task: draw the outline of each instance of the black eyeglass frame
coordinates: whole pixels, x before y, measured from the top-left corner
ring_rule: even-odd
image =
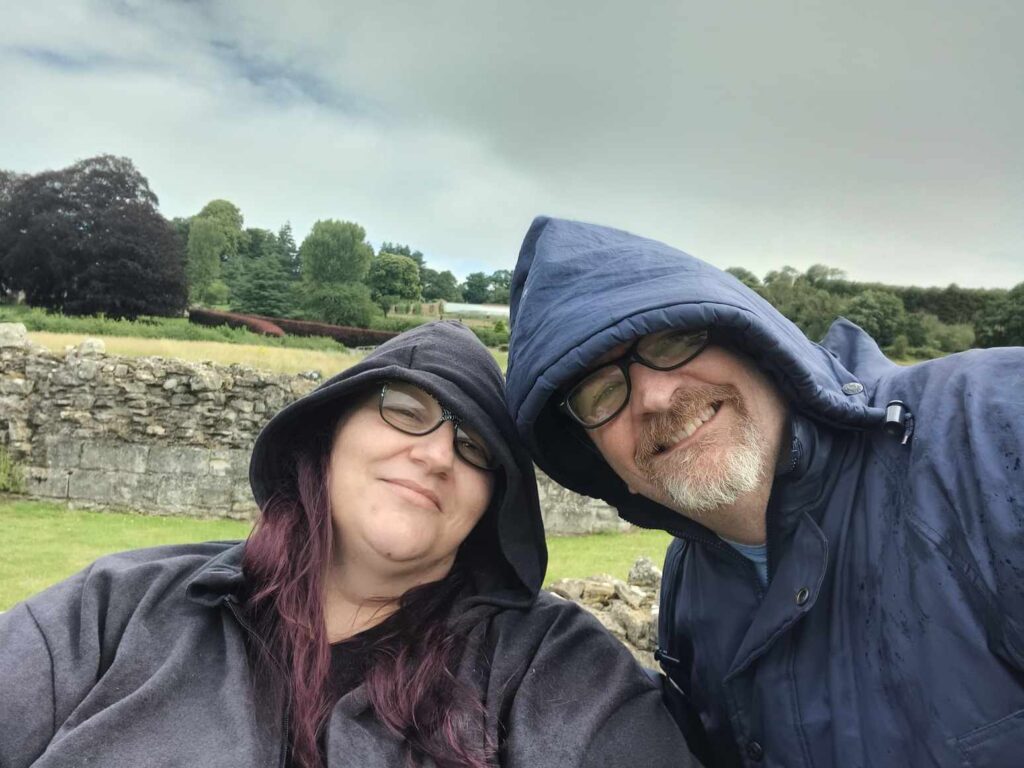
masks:
[[[697,349],[679,362],[668,366],[658,366],[643,358],[638,351],[640,343],[653,334],[647,334],[637,338],[623,354],[591,371],[575,382],[565,394],[558,407],[583,429],[592,430],[607,424],[619,415],[630,401],[632,389],[629,367],[635,362],[653,370],[664,372],[678,369],[690,362],[706,349],[711,340],[710,329],[698,329],[694,334],[702,333],[704,337]],[[626,387],[625,399],[614,412],[597,423],[589,424],[582,420],[573,410],[569,402],[576,390],[595,374],[609,367],[617,367],[622,373]]]
[[[454,432],[453,447],[457,456],[464,461],[475,468],[490,472],[495,470],[498,466],[494,463],[494,457],[488,452],[491,457],[492,465],[481,465],[473,461],[463,454],[458,442],[462,424],[462,419],[441,403],[432,395],[421,387],[410,382],[402,382],[423,392],[441,408],[441,416],[436,424],[423,432],[412,431],[392,423],[384,414],[384,401],[389,385],[393,382],[384,382],[381,387],[378,403],[378,411],[382,420],[391,427],[405,434],[417,436],[425,436],[437,430],[447,421],[452,423]]]

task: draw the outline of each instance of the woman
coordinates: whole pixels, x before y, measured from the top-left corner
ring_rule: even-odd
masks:
[[[660,692],[621,646],[575,605],[538,592],[547,561],[532,465],[515,440],[503,403],[501,372],[487,351],[463,325],[441,321],[406,332],[274,416],[255,443],[249,476],[262,517],[247,542],[162,547],[103,558],[85,571],[19,605],[0,618],[0,761],[5,768],[82,765],[125,766],[488,766],[688,766],[688,751],[660,700]]]

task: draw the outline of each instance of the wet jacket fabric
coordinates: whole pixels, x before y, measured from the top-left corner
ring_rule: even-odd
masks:
[[[692,746],[709,766],[1024,766],[1024,348],[976,350],[907,367],[892,364],[863,330],[840,318],[819,345],[811,342],[776,310],[730,275],[664,244],[594,225],[540,218],[528,232],[512,282],[512,329],[507,395],[510,412],[541,469],[572,490],[604,499],[637,525],[667,530],[676,536],[666,556],[661,601],[658,654],[668,677],[667,694]],[[752,564],[706,528],[628,490],[557,408],[562,392],[608,350],[637,336],[675,326],[712,329],[715,342],[744,352],[769,374],[791,406],[791,450],[774,482],[767,511],[769,586],[761,588]],[[886,431],[886,406],[897,399],[910,409],[914,421],[898,420]]]
[[[248,587],[241,565],[245,542],[212,542],[141,550],[105,557],[73,577],[15,606],[0,617],[0,768],[219,766],[283,766],[287,758],[286,721],[251,668],[245,642],[252,641],[243,607]],[[618,642],[581,608],[539,590],[546,557],[532,465],[515,440],[502,398],[502,380],[495,361],[469,331],[455,323],[438,323],[403,335],[277,415],[260,437],[253,458],[254,491],[259,500],[272,493],[289,470],[282,445],[301,440],[333,419],[348,400],[392,377],[418,382],[480,432],[499,458],[495,497],[471,543],[484,551],[462,561],[471,571],[471,586],[453,608],[451,619],[466,629],[467,647],[456,675],[479,692],[485,711],[483,729],[498,746],[501,766],[690,766],[689,752],[657,688]],[[361,684],[338,699],[323,736],[328,767],[364,768],[404,765],[407,747],[375,718]]]

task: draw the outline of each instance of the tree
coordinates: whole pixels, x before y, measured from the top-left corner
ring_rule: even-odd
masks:
[[[175,314],[183,309],[185,292],[181,242],[170,225],[157,211],[157,199],[147,181],[127,158],[104,155],[86,159],[59,171],[50,171],[6,181],[5,204],[0,205],[0,251],[7,288],[24,291],[29,304],[73,312],[107,312],[113,316],[132,317],[142,313]]]
[[[221,278],[221,262],[220,255],[226,247],[226,236],[221,226],[214,219],[198,217],[191,222],[187,251],[187,270],[189,289],[189,300],[194,303],[210,302],[211,298],[210,291],[215,281]]]
[[[512,272],[508,270],[497,270],[490,275],[488,279],[490,286],[488,293],[488,301],[495,304],[508,304],[510,297],[510,289],[512,277]]]
[[[447,301],[461,301],[462,297],[457,281],[453,273],[447,270],[439,272],[430,268],[425,267],[421,270],[422,290],[422,295],[425,300],[430,301],[442,300]]]
[[[752,272],[742,267],[731,267],[724,270],[735,277],[748,287],[754,290],[759,290],[762,286],[761,280]]]
[[[388,253],[405,256],[411,258],[416,262],[418,267],[422,270],[425,265],[424,255],[419,250],[413,250],[407,245],[385,241],[380,246],[378,253]]]
[[[243,230],[244,219],[240,210],[235,204],[223,199],[215,199],[206,204],[203,208],[194,218],[204,218],[216,222],[221,229],[225,237],[225,248],[220,255],[221,261],[225,262],[237,256],[243,248],[244,235]]]
[[[414,260],[409,257],[390,253],[381,253],[372,260],[367,276],[366,281],[371,290],[373,299],[383,310],[386,316],[391,306],[399,299],[418,299],[420,294],[419,268]]]
[[[86,245],[91,255],[88,266],[77,278],[75,291],[69,295],[62,309],[67,314],[103,314],[117,318],[134,318],[140,315],[180,315],[187,303],[187,284],[184,268],[184,247],[173,225],[152,208],[137,202],[132,203],[98,216],[97,221],[103,224]]]
[[[304,279],[314,285],[360,282],[365,279],[373,254],[373,248],[365,242],[365,230],[360,225],[350,222],[331,220],[320,220],[315,223],[310,233],[303,242],[299,251]]]
[[[290,222],[286,222],[279,230],[276,238],[277,256],[285,268],[291,279],[298,279],[301,275],[301,263],[299,259],[298,250],[294,239]]]
[[[987,302],[983,309],[978,312],[974,319],[976,338],[975,343],[980,347],[1005,346],[1024,346],[1024,281],[1014,287],[1004,296],[999,299]]]
[[[465,302],[476,304],[484,303],[488,300],[490,286],[489,282],[489,278],[484,272],[477,272],[468,274],[461,288]]]
[[[307,314],[316,319],[327,323],[360,327],[368,327],[374,316],[376,307],[371,297],[370,289],[362,283],[311,284],[306,283],[305,306]]]
[[[252,260],[247,266],[244,279],[237,288],[232,299],[232,308],[240,312],[278,317],[283,316],[289,311],[291,299],[289,290],[290,278],[284,266],[274,253]]]
[[[891,292],[873,289],[864,292],[850,300],[845,311],[846,317],[870,334],[880,346],[890,346],[903,328],[905,311],[901,299]]]

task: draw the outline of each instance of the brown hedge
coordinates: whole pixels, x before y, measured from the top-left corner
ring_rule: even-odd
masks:
[[[377,346],[398,335],[398,332],[375,330],[344,326],[340,326],[311,321],[282,318],[276,318],[253,315],[249,317],[270,322],[277,325],[287,333],[298,336],[324,336],[329,337],[348,347]]]
[[[193,308],[188,311],[189,321],[199,324],[209,326],[227,325],[234,328],[245,328],[255,333],[277,337],[283,337],[287,334],[281,327],[270,319],[254,316],[208,309]]]

